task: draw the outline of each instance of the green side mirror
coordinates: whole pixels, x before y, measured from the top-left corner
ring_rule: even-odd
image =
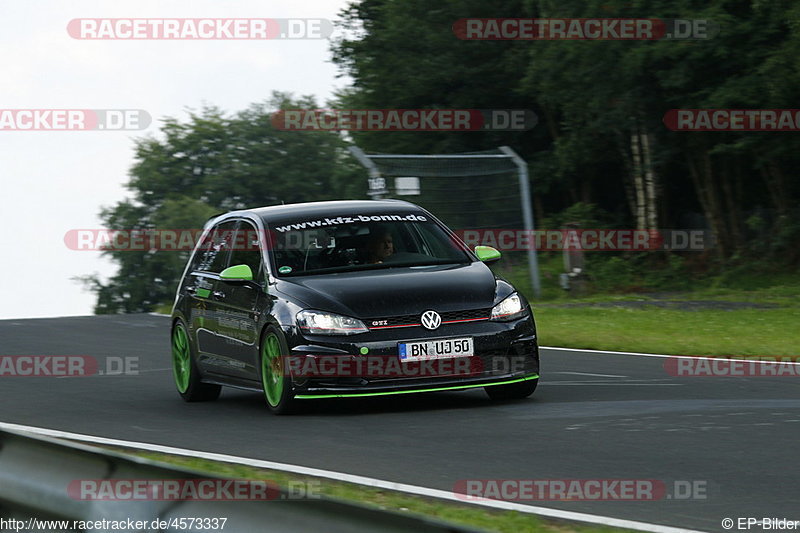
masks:
[[[501,258],[501,253],[493,247],[487,246],[475,246],[474,251],[479,260],[483,262],[488,263],[495,262]]]
[[[227,268],[220,273],[220,277],[222,280],[233,281],[253,281],[253,274],[251,268],[247,265],[241,264],[239,265],[231,266]]]

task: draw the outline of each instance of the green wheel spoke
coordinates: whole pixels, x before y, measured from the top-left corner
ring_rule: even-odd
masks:
[[[261,369],[262,373],[262,382],[267,402],[274,407],[279,404],[282,396],[284,383],[281,363],[282,357],[279,340],[274,333],[270,333],[266,338],[263,346],[262,353]]]
[[[172,347],[173,372],[177,388],[181,393],[185,393],[189,387],[191,363],[190,362],[190,352],[188,344],[188,340],[185,329],[181,324],[177,324],[173,332]]]

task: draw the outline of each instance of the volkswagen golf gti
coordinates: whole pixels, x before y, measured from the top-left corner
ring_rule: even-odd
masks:
[[[177,390],[185,401],[215,400],[224,386],[260,391],[273,414],[291,413],[303,400],[392,395],[483,387],[490,398],[498,400],[521,399],[533,394],[539,378],[539,355],[532,309],[522,294],[486,266],[500,259],[500,252],[487,246],[471,249],[431,213],[411,203],[395,200],[318,202],[233,211],[209,220],[190,258],[177,291],[171,319],[172,363]]]

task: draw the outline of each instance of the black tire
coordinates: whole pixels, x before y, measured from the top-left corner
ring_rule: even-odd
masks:
[[[490,399],[497,401],[523,399],[528,397],[536,390],[538,383],[538,378],[516,383],[484,387],[484,389]]]
[[[199,370],[196,365],[194,350],[188,334],[188,329],[181,318],[174,322],[171,338],[172,346],[173,375],[178,392],[184,401],[189,402],[212,401],[217,399],[221,392],[221,385],[203,383]]]
[[[289,355],[288,345],[281,331],[273,326],[268,326],[263,333],[259,347],[259,374],[261,379],[262,389],[267,407],[273,414],[280,415],[292,414],[297,411],[298,403],[294,398],[294,393],[292,387],[292,378],[285,373],[284,357]]]

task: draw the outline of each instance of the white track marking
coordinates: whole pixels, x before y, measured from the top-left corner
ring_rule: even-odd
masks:
[[[615,382],[578,381],[551,381],[539,383],[539,386],[550,386],[554,385],[575,386],[684,386],[680,383],[637,383]]]
[[[0,422],[0,429],[90,443],[118,446],[170,454],[244,465],[324,478],[423,496],[505,510],[510,510],[547,517],[657,533],[703,533],[699,531],[603,516],[495,500],[470,501],[461,499],[453,492],[338,472],[275,462],[152,444],[101,437],[10,423]]]
[[[562,374],[575,375],[590,376],[599,377],[620,378],[625,378],[630,376],[601,374],[594,373],[576,372],[564,371],[562,372],[552,372],[549,374]]]
[[[576,352],[584,352],[594,354],[603,354],[632,356],[662,358],[681,358],[696,359],[719,360],[738,360],[749,361],[766,364],[766,363],[775,364],[786,364],[799,365],[800,361],[794,362],[786,362],[777,360],[782,357],[800,357],[800,356],[779,355],[771,356],[760,356],[763,357],[774,357],[776,361],[749,359],[745,357],[760,357],[758,356],[737,356],[733,359],[729,356],[703,356],[681,355],[657,354],[636,352],[614,351],[569,348],[546,346],[540,346],[539,349]]]

